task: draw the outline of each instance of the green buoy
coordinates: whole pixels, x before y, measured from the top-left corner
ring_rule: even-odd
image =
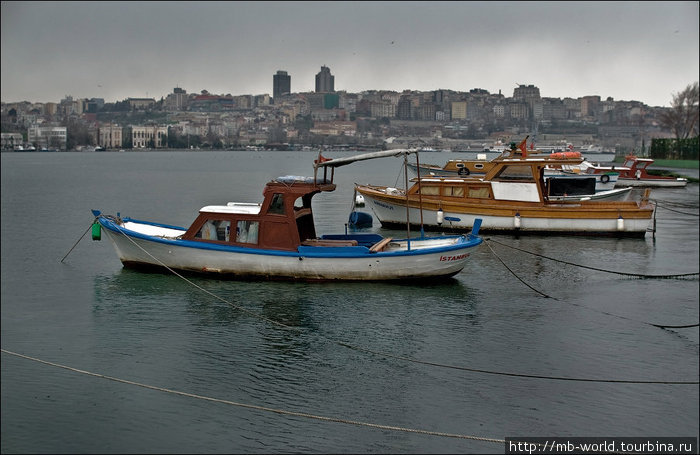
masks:
[[[101,240],[101,226],[98,221],[95,221],[92,226],[92,239],[95,240]]]

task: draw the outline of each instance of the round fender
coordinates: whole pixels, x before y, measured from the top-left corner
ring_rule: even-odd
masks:
[[[604,184],[609,182],[610,180],[610,176],[606,174],[605,174],[601,176],[601,182],[604,183]]]

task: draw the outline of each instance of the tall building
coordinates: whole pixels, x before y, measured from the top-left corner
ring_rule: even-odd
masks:
[[[316,74],[315,79],[315,92],[320,93],[327,93],[334,92],[334,76],[332,76],[328,67],[322,66],[320,72]]]
[[[278,99],[280,96],[291,93],[291,78],[286,71],[278,70],[276,74],[273,77],[273,99]]]

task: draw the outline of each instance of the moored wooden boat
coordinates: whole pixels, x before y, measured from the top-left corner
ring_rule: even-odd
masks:
[[[640,158],[634,155],[628,155],[621,166],[611,165],[607,166],[597,165],[588,165],[585,172],[595,175],[603,174],[612,171],[620,174],[615,187],[654,187],[658,188],[671,187],[683,187],[687,186],[687,179],[682,177],[677,177],[649,174],[648,169],[655,161],[650,158]]]
[[[407,218],[411,224],[417,225],[422,222],[426,229],[455,230],[469,229],[477,218],[482,219],[481,229],[485,232],[515,232],[524,233],[604,235],[638,237],[645,237],[655,208],[648,200],[648,191],[640,201],[605,201],[582,198],[575,200],[559,200],[555,197],[550,197],[550,188],[544,176],[545,168],[550,165],[571,164],[569,159],[558,160],[538,156],[528,157],[500,157],[492,161],[494,165],[483,178],[453,178],[435,177],[415,179],[415,183],[408,190],[372,185],[356,185],[357,192],[363,195],[367,204],[384,227],[392,227],[406,222]]]
[[[595,187],[589,195],[592,196],[596,193],[611,190],[622,185],[617,185],[619,173],[611,169],[597,173],[585,173],[590,166],[583,164],[581,152],[565,152],[543,153],[539,151],[530,151],[525,153],[525,157],[540,157],[550,161],[549,165],[545,167],[545,178],[556,177],[574,179],[585,179],[591,177],[595,177]],[[409,163],[408,165],[415,175],[419,174],[424,177],[460,177],[464,178],[473,177],[483,177],[489,171],[495,167],[499,158],[516,156],[515,150],[510,150],[491,160],[487,160],[485,155],[478,154],[476,160],[456,159],[449,160],[442,166],[430,164],[417,164]],[[607,193],[602,197],[609,196],[615,193]],[[567,163],[561,164],[562,159]]]
[[[102,214],[94,209],[97,224],[106,232],[124,266],[131,267],[167,269],[233,278],[281,280],[410,280],[453,276],[464,268],[472,250],[483,242],[478,235],[479,222],[469,234],[395,239],[372,233],[339,234],[316,236],[311,199],[316,194],[335,190],[335,184],[327,178],[284,176],[266,183],[263,203],[232,203],[203,207],[191,225],[187,228]]]

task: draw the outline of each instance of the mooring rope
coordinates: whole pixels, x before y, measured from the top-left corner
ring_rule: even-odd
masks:
[[[534,288],[534,287],[527,283],[514,272],[496,253],[493,249],[488,241],[490,239],[486,239],[486,244],[492,253],[501,263],[508,271],[510,271],[513,276],[528,287],[539,294],[547,298],[552,298],[558,301],[558,299],[542,292]]]
[[[493,242],[503,246],[536,256],[553,261],[577,267],[603,272],[646,279],[670,279],[681,278],[700,275],[700,272],[696,272],[680,274],[662,275],[641,274],[622,272],[587,266],[566,261],[554,258],[506,244],[489,238],[485,242]]]
[[[594,311],[598,311],[603,314],[616,317],[623,319],[648,325],[664,329],[673,329],[697,327],[700,325],[699,323],[683,325],[679,325],[657,324],[639,320],[612,313],[598,310],[580,304],[569,302],[565,302],[573,305],[589,309]],[[498,242],[494,241],[495,243],[537,256],[570,265],[611,273],[616,273],[626,275],[628,274],[599,269],[559,260],[542,255]],[[494,251],[490,244],[493,240],[489,238],[484,241],[494,255],[517,279],[536,292],[548,298],[558,299],[543,293],[530,285],[523,280],[510,268],[504,262]],[[663,278],[693,275],[698,275],[696,274],[657,276],[652,276],[655,278],[663,277]]]
[[[28,356],[2,349],[3,353],[32,361],[78,373],[112,381],[176,395],[208,401],[254,410],[323,421],[347,424],[384,430],[398,431],[433,436],[473,440],[496,443],[505,443],[505,440],[493,438],[443,432],[366,422],[335,417],[331,417],[301,412],[244,403],[227,400],[160,387],[88,371]]]
[[[698,384],[698,381],[658,381],[581,378],[524,374],[473,368],[430,362],[373,350],[321,335],[317,335],[328,341],[357,351],[366,352],[385,357],[420,364],[477,373],[536,379],[542,379],[570,381],[614,383],[659,384],[674,384],[679,385]],[[136,246],[166,269],[193,286],[218,300],[251,316],[271,323],[277,326],[303,334],[306,333],[299,328],[287,325],[245,309],[203,288],[185,277],[165,264],[142,247],[132,239],[117,225],[120,233]]]
[[[660,207],[666,210],[680,214],[697,217],[700,216],[700,213],[691,213],[678,210],[671,209],[671,208],[663,204],[659,204],[658,200],[654,200],[657,207]]]
[[[61,260],[60,262],[63,262],[65,259],[73,250],[83,238],[90,230],[92,227],[92,222],[91,224],[88,228],[82,235],[75,243],[68,252]],[[93,222],[93,224],[95,220],[97,220],[97,216]]]

